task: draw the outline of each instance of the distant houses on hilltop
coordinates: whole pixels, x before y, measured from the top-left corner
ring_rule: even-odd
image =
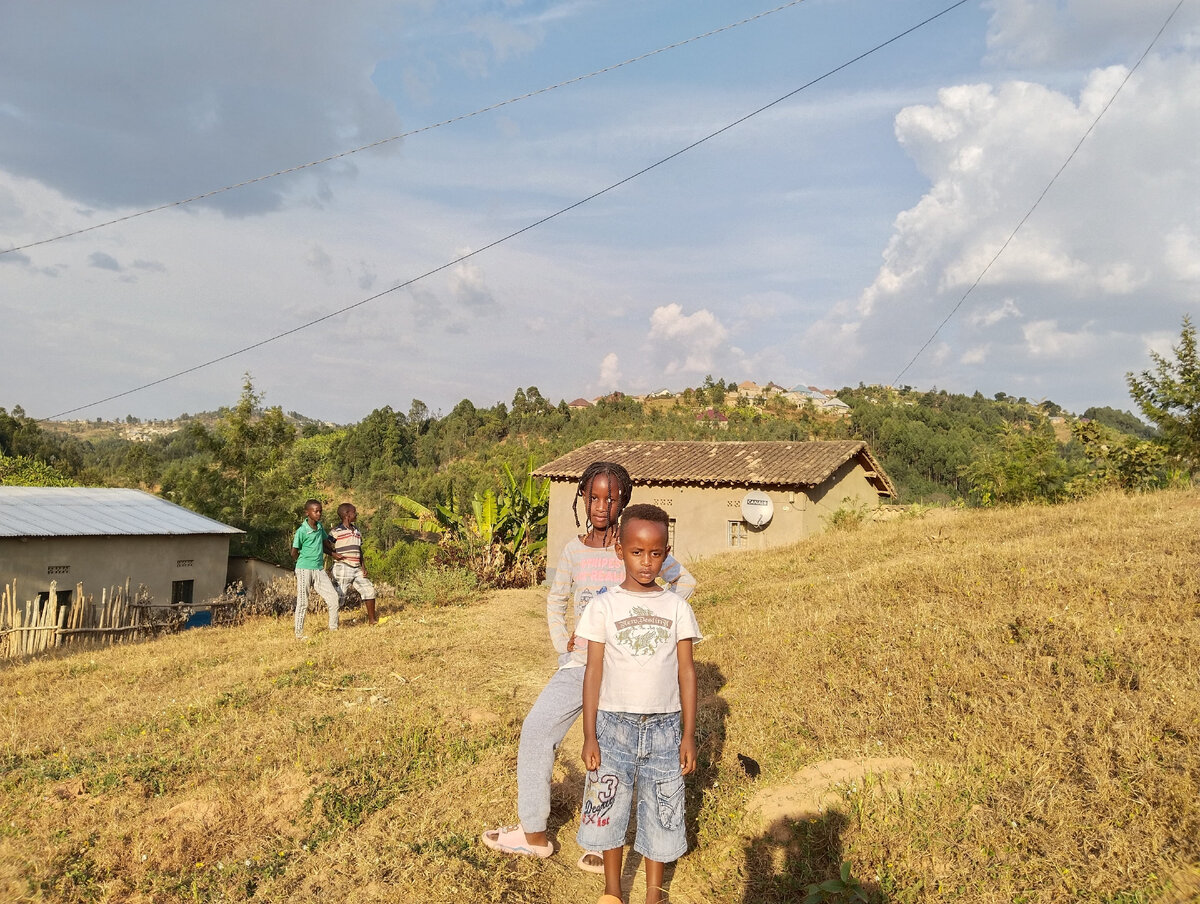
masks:
[[[850,413],[850,406],[838,399],[835,390],[814,386],[798,385],[788,389],[772,381],[762,385],[747,379],[725,393],[724,404],[728,406],[748,405],[761,406],[770,401],[778,400],[800,407],[808,406],[830,415],[840,416]],[[569,410],[584,410],[605,401],[611,402],[629,398],[642,402],[659,402],[683,398],[697,389],[676,393],[666,387],[640,396],[627,396],[623,393],[616,391],[591,399],[579,398],[565,404]],[[711,403],[696,415],[696,420],[721,429],[728,427],[728,419],[710,399],[703,399],[701,405],[706,401]]]

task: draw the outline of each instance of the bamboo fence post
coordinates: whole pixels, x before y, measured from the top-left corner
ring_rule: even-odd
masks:
[[[15,633],[11,636],[14,638],[16,651],[18,656],[24,655],[24,638],[22,630],[22,611],[19,607],[15,609],[14,616],[13,629]]]
[[[57,581],[51,581],[47,603],[42,612],[38,624],[39,628],[49,626],[57,617],[58,600]],[[43,652],[49,644],[50,639],[45,631],[38,631],[37,652]]]

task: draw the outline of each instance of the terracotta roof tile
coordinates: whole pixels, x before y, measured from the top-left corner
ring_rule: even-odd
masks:
[[[594,441],[539,468],[534,474],[543,478],[577,480],[593,461],[612,461],[623,465],[637,483],[780,486],[816,486],[825,482],[844,464],[858,456],[880,493],[895,496],[895,488],[862,441],[755,442]]]

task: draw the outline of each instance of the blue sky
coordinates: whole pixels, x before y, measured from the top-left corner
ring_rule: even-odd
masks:
[[[1149,367],[1149,349],[1169,352],[1200,283],[1200,12],[1186,2],[1012,242],[929,346],[904,369],[980,275],[1116,91],[1169,14],[1176,0],[975,0],[654,170],[530,231],[330,320],[227,360],[106,403],[90,404],[206,362],[412,280],[605,188],[805,84],[950,5],[950,0],[809,0],[581,82],[299,172],[0,257],[0,308],[6,352],[0,404],[44,417],[88,405],[72,417],[167,417],[232,403],[248,370],[269,404],[342,423],[387,404],[405,411],[411,398],[446,412],[462,397],[487,406],[533,384],[550,400],[698,385],[705,376],[830,387],[880,382],[1051,399],[1077,413],[1094,404],[1131,408],[1123,375]],[[6,3],[0,41],[0,250],[41,240],[398,135],[621,62],[771,9],[771,4],[701,0],[434,3],[352,0],[338,5],[310,2],[170,4]]]

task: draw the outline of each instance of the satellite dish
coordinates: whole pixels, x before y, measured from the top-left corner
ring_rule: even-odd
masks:
[[[770,522],[773,516],[773,502],[766,493],[759,491],[751,491],[745,494],[741,503],[741,513],[744,520],[751,526],[760,527],[764,526]]]

